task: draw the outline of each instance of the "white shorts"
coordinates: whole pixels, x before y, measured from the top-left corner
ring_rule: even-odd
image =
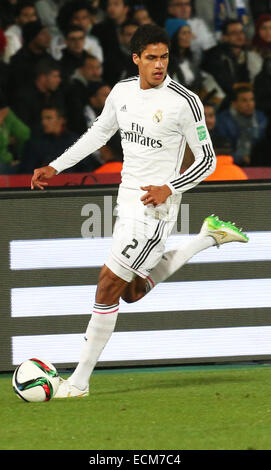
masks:
[[[165,243],[170,234],[177,219],[181,199],[181,195],[173,195],[169,197],[165,203],[155,207],[149,205],[145,207],[140,198],[147,192],[139,190],[120,188],[117,203],[117,217],[114,228],[111,252],[105,263],[107,267],[113,271],[118,276],[130,283],[137,274],[143,278],[147,278],[151,270],[155,267],[162,257],[165,249]]]

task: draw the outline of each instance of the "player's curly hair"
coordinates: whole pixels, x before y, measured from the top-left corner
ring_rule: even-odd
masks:
[[[139,57],[149,44],[154,44],[161,43],[166,44],[170,48],[170,40],[167,34],[164,29],[156,25],[150,24],[144,24],[146,25],[139,26],[132,38],[130,46],[132,54],[137,54]]]

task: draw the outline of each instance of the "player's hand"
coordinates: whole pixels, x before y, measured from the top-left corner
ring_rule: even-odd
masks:
[[[48,182],[46,182],[46,180],[51,178],[56,174],[56,170],[52,167],[50,166],[46,166],[38,169],[35,169],[34,172],[33,176],[31,180],[31,189],[40,188],[38,189],[44,190],[44,186],[48,186]]]
[[[142,190],[147,191],[147,193],[141,197],[141,201],[142,201],[144,205],[151,204],[155,207],[156,206],[165,202],[167,199],[172,193],[170,189],[167,185],[159,186],[154,186],[150,185],[150,186],[141,187]]]

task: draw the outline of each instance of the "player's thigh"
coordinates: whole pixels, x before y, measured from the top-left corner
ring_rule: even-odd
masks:
[[[165,249],[165,243],[169,233],[168,225],[166,221],[146,217],[145,219],[139,220],[125,218],[117,220],[114,231],[111,255],[117,263],[141,277],[146,278],[151,269],[160,261]],[[110,267],[110,262],[105,263]]]

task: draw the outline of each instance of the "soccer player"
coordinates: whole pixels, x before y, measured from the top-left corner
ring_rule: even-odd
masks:
[[[145,25],[138,28],[131,41],[132,58],[139,70],[139,76],[131,77],[116,84],[108,96],[102,113],[87,132],[58,158],[45,167],[34,170],[30,188],[43,189],[48,184],[46,180],[75,164],[104,145],[118,129],[120,130],[124,155],[122,178],[117,198],[118,216],[115,224],[111,254],[100,271],[92,316],[88,325],[80,359],[75,371],[66,381],[62,379],[56,398],[88,395],[90,376],[115,327],[121,297],[125,302],[134,302],[142,298],[158,283],[163,281],[201,250],[227,242],[236,241],[247,242],[247,236],[232,224],[224,222],[213,216],[206,217],[199,234],[191,239],[188,245],[164,254],[165,244],[177,218],[182,194],[199,183],[215,170],[216,159],[205,121],[202,103],[196,95],[172,80],[167,74],[169,55],[169,40],[164,30],[155,25]],[[184,173],[179,174],[187,142],[196,160]]]

